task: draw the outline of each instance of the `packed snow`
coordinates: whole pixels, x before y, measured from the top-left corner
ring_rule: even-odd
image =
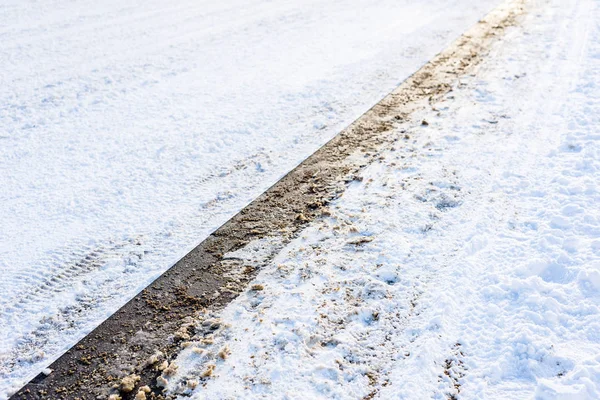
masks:
[[[249,202],[372,105],[489,11],[499,1],[431,0],[417,2],[405,0],[278,1],[104,0],[45,1],[7,0],[0,3],[0,271],[0,398],[32,377]]]
[[[362,180],[354,181],[342,197],[331,205],[331,214],[312,223],[264,268],[248,290],[219,314],[208,313],[200,318],[203,324],[219,321],[221,327],[212,335],[194,338],[173,363],[178,373],[163,377],[168,392],[199,399],[305,398],[350,399],[432,398],[539,399],[600,399],[600,79],[600,2],[593,0],[548,0],[533,2],[521,26],[512,29],[472,76],[461,77],[450,94],[395,130],[398,142],[380,149],[380,159],[363,169]],[[257,241],[229,256],[250,260],[277,247],[277,238]]]

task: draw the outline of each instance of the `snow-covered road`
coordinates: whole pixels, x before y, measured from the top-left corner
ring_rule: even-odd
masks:
[[[302,398],[353,399],[472,399],[600,399],[600,24],[600,3],[595,0],[544,0],[531,3],[525,21],[497,45],[473,76],[461,76],[453,91],[395,130],[399,143],[381,148],[378,157],[331,207],[331,215],[315,221],[268,264],[248,290],[219,314],[207,314],[204,318],[209,325],[218,319],[221,327],[211,335],[194,338],[170,367],[178,373],[163,373],[168,390],[203,399]],[[273,244],[266,238],[228,256],[246,260],[268,253]]]
[[[177,260],[204,237],[373,104],[497,4],[498,0],[356,1],[238,1],[92,0],[60,1],[5,0],[0,5],[0,395],[9,387],[23,383]]]

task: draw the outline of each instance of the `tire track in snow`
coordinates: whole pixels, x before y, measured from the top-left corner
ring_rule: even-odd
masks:
[[[72,261],[65,263],[53,263],[41,273],[28,276],[24,283],[17,286],[17,291],[9,290],[8,283],[3,291],[11,294],[1,298],[0,306],[5,316],[3,325],[18,327],[19,335],[9,337],[10,343],[1,343],[6,347],[12,347],[10,354],[3,354],[0,360],[0,377],[8,375],[19,363],[43,360],[46,356],[39,349],[44,348],[51,352],[57,346],[64,346],[60,343],[49,343],[51,337],[67,330],[74,331],[73,326],[84,326],[96,318],[97,312],[104,312],[103,308],[94,311],[100,303],[121,298],[121,294],[112,287],[115,280],[114,276],[102,276],[102,270],[121,268],[130,280],[140,280],[153,253],[163,238],[153,239],[144,235],[120,241],[110,239],[94,247],[76,243],[62,249],[63,254],[71,254]],[[201,192],[216,179],[225,187],[232,187],[231,182],[239,181],[241,174],[248,181],[256,180],[256,174],[250,169],[268,165],[269,160],[265,154],[259,154],[239,161],[233,169],[212,174],[191,182],[188,186],[194,191]],[[183,218],[198,220],[197,226],[201,227],[206,226],[206,221],[222,207],[232,203],[239,203],[239,199],[234,193],[218,193],[217,197],[207,200],[200,206],[201,210]],[[22,319],[25,314],[43,315],[36,323],[23,324]],[[80,290],[88,282],[93,282],[98,287],[93,291]],[[55,305],[48,311],[48,305],[51,301]],[[0,341],[7,341],[4,336]]]

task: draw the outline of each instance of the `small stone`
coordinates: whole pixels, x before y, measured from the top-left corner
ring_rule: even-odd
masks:
[[[167,361],[166,360],[164,361],[158,366],[158,370],[162,371],[166,369],[169,365]]]
[[[166,387],[168,384],[168,380],[166,379],[162,376],[158,376],[157,379],[157,386],[160,387]]]
[[[140,380],[140,376],[133,374],[122,379],[120,386],[120,390],[125,393],[128,393],[132,391],[135,387],[136,383]]]
[[[161,351],[157,351],[152,355],[150,356],[146,362],[147,367],[148,366],[151,366],[157,363],[164,355]]]
[[[146,393],[144,391],[140,390],[139,390],[134,399],[135,400],[146,400]]]
[[[190,338],[190,336],[188,332],[187,331],[187,327],[183,326],[185,327],[180,328],[174,335],[176,339],[183,340],[189,340]]]
[[[214,339],[211,337],[207,337],[200,340],[201,344],[206,345],[212,345],[214,343]]]
[[[207,350],[201,348],[195,347],[191,349],[191,351],[196,354],[201,355],[199,356],[204,356],[207,352]]]
[[[221,359],[225,360],[231,353],[231,352],[228,345],[225,345],[219,350],[218,355]]]
[[[202,371],[201,377],[206,378],[211,377],[213,374],[215,367],[215,365],[213,364],[209,364],[211,365],[208,365],[206,370],[203,373]]]
[[[199,381],[191,379],[187,381],[187,388],[193,390],[197,387]]]
[[[168,366],[168,367],[164,369],[163,374],[166,376],[170,376],[175,375],[176,371],[177,371],[178,367],[175,363],[176,362],[171,362]]]
[[[348,241],[347,243],[350,244],[354,245],[358,245],[371,242],[373,241],[373,238],[371,237],[365,236],[362,236],[355,238]]]
[[[150,387],[146,385],[139,388],[141,389],[138,390],[145,392],[147,394],[149,394],[151,391]]]
[[[295,219],[299,221],[308,221],[308,219],[303,213],[299,213],[296,217]]]

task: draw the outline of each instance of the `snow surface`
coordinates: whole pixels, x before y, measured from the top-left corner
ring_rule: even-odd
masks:
[[[0,272],[0,393],[23,384],[234,214],[377,101],[490,10],[498,1],[434,0],[419,1],[397,0],[280,1],[92,0],[57,1],[5,0],[0,3]]]
[[[252,286],[219,315],[204,315],[211,323],[220,318],[221,328],[211,337],[194,339],[175,361],[179,372],[168,379],[168,390],[198,399],[244,399],[259,398],[292,399],[424,398],[547,399],[600,399],[600,61],[600,2],[593,0],[543,0],[532,5],[522,27],[512,29],[473,76],[463,77],[446,99],[418,115],[406,132],[396,131],[400,142],[381,151],[381,160],[374,162],[331,208],[331,215],[314,222],[261,272]],[[240,259],[253,254],[268,254],[269,241],[262,240],[235,254]],[[212,378],[201,378],[212,366]]]

